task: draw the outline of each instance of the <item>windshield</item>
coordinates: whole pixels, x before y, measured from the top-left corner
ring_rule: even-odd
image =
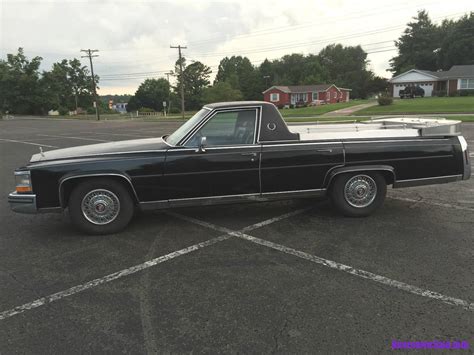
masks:
[[[207,115],[211,110],[204,108],[197,112],[197,113],[181,126],[173,133],[170,136],[166,137],[166,142],[171,145],[177,145],[191,129]]]

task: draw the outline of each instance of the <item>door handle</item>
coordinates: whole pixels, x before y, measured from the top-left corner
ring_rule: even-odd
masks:
[[[331,153],[332,151],[332,149],[317,149],[317,152],[327,152]]]
[[[241,153],[242,156],[249,156],[256,157],[257,155],[257,153],[253,152],[251,153]]]

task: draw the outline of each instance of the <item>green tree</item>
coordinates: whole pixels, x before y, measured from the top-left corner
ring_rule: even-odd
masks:
[[[394,57],[390,60],[390,70],[395,75],[399,74],[413,68],[424,70],[430,70],[434,71],[438,68],[437,61],[437,56],[436,52],[439,50],[441,37],[442,37],[440,29],[431,21],[428,14],[425,10],[421,10],[413,19],[414,21],[407,24],[407,27],[402,36],[394,43],[398,49],[398,55]],[[471,41],[472,44],[472,36]]]
[[[78,110],[78,107],[90,108],[93,102],[92,81],[87,67],[82,65],[78,59],[68,60],[65,59],[60,62],[54,63],[51,71],[44,71],[41,80],[41,85],[43,97],[43,105],[46,110],[52,109],[64,111]],[[95,80],[98,81],[98,76]]]
[[[41,113],[41,106],[43,99],[41,93],[39,78],[40,78],[39,68],[42,58],[37,56],[30,60],[24,55],[23,48],[19,48],[17,54],[7,54],[7,60],[0,60],[0,110],[14,113],[25,114],[30,114]]]
[[[453,20],[444,20],[440,27],[441,37],[440,47],[437,53],[437,69],[449,70],[454,65],[465,65],[474,64],[474,11],[469,14],[462,17],[457,21]]]
[[[239,90],[235,89],[227,82],[219,82],[210,87],[205,88],[203,94],[203,99],[205,103],[221,102],[232,101],[238,101],[243,99],[242,93]]]
[[[131,97],[128,103],[128,110],[132,111],[136,110],[140,108],[147,108],[152,109],[156,111],[163,111],[163,102],[168,100],[170,93],[170,86],[167,80],[163,78],[157,79],[146,79],[139,87],[135,93],[134,97]]]
[[[263,80],[258,69],[254,67],[247,57],[237,56],[223,58],[220,62],[217,74],[215,79],[214,84],[225,82],[229,83],[232,88],[241,92],[245,100],[250,100],[261,99],[262,86]]]
[[[186,109],[197,109],[201,107],[203,102],[203,91],[210,83],[209,79],[212,72],[209,67],[198,61],[192,63],[187,66],[184,56],[183,59],[183,71],[182,78],[178,74],[177,80],[177,84],[175,88],[175,92],[180,98],[180,87],[183,83],[184,87],[185,105]],[[179,72],[179,59],[176,63],[176,72]]]
[[[333,83],[338,87],[352,88],[351,96],[355,98],[365,98],[371,93],[369,83],[374,77],[373,72],[367,70],[367,53],[359,46],[348,46],[346,47],[339,44],[329,45],[321,50],[318,56],[321,66],[325,68],[324,81],[328,83]]]

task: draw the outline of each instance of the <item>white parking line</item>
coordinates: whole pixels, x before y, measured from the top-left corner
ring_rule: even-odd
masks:
[[[392,287],[420,296],[438,300],[451,305],[460,306],[467,310],[474,310],[474,303],[470,303],[464,300],[444,295],[440,293],[425,289],[379,275],[360,269],[355,268],[347,265],[323,258],[275,243],[248,235],[241,233],[240,238],[247,240],[254,243],[274,249],[287,254],[293,255],[306,260],[334,269],[348,273],[352,275]]]
[[[215,226],[202,221],[190,218],[190,222],[202,225],[208,228],[217,230],[225,234],[174,252],[165,255],[119,271],[70,288],[53,294],[13,308],[0,313],[0,320],[5,319],[24,312],[28,310],[34,309],[61,299],[95,287],[138,272],[175,258],[195,251],[228,239],[234,236],[239,236],[238,232],[234,232],[224,227],[219,229]],[[267,225],[291,216],[307,211],[310,207],[304,209],[298,210],[246,227],[242,230],[250,230],[258,228],[263,225]],[[182,219],[182,215],[176,215],[177,217]]]
[[[38,134],[38,136],[52,137],[59,138],[69,139],[84,140],[102,142],[111,142],[108,140],[96,139],[92,138],[78,137],[69,136],[55,135],[42,134]]]
[[[355,268],[347,265],[323,258],[301,251],[275,243],[248,235],[239,231],[234,231],[227,228],[215,225],[186,216],[173,213],[172,215],[192,223],[207,227],[220,232],[226,229],[228,234],[251,242],[277,250],[330,268],[345,272],[358,277],[366,279],[395,288],[420,296],[438,300],[451,305],[460,306],[467,310],[474,310],[474,303],[470,303],[464,300],[444,295],[440,293],[425,289],[379,275],[360,269]]]
[[[188,247],[165,255],[114,273],[90,281],[53,294],[5,311],[0,313],[0,320],[5,319],[24,312],[53,302],[97,286],[138,272],[167,261],[217,243],[230,238],[231,236],[226,234]]]
[[[470,211],[474,211],[474,208],[455,205],[453,204],[437,202],[433,201],[419,200],[409,198],[392,196],[388,196],[390,199],[402,201],[414,203],[422,203],[439,207],[441,207],[460,210]]]
[[[50,148],[59,148],[56,146],[48,145],[35,143],[23,141],[7,139],[0,138],[0,141],[2,141],[14,143],[20,143],[30,145],[45,147]]]

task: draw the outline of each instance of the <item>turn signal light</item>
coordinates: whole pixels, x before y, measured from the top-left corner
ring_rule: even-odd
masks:
[[[32,191],[32,187],[30,173],[29,171],[16,171],[15,173],[16,185],[16,192],[19,193],[31,193]]]

